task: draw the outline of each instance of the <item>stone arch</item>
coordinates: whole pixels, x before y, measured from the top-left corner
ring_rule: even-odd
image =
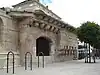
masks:
[[[1,27],[5,24],[4,23],[1,17],[0,18],[0,42],[2,39],[2,33],[1,32],[3,27]]]
[[[51,39],[45,36],[40,36],[40,37],[36,39],[36,56],[38,56],[38,53],[43,52],[44,54],[44,56],[50,56],[51,46],[52,42],[53,43]],[[40,56],[42,56],[41,53]]]
[[[3,21],[1,17],[0,18],[0,26],[3,25]]]

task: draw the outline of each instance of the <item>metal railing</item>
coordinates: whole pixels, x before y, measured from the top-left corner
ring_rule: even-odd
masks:
[[[43,62],[42,66],[44,69],[44,54],[45,53],[42,52],[38,53],[38,69],[40,65],[39,64],[39,55],[42,54],[42,64]]]
[[[9,54],[12,53],[13,57],[13,75],[14,73],[14,54],[11,50],[9,53],[8,51],[7,58],[7,72],[8,74],[9,64]]]
[[[29,53],[30,57],[30,70],[32,70],[32,54],[30,52],[26,52],[25,57],[25,70],[27,70],[27,56]]]

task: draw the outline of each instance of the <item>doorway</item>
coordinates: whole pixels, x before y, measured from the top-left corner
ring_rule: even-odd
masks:
[[[45,37],[40,37],[36,39],[36,56],[38,56],[38,54],[38,53],[43,52],[44,54],[44,56],[50,56],[51,46],[50,42],[51,44],[51,40],[49,38]],[[42,56],[42,54],[39,55],[40,56]]]

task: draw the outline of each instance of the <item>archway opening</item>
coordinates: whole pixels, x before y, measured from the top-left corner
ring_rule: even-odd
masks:
[[[40,37],[36,39],[36,56],[38,56],[38,54],[38,53],[43,52],[44,54],[44,56],[50,56],[51,44],[51,40],[46,37]],[[39,55],[40,56],[42,56],[42,54]]]
[[[0,43],[2,39],[2,33],[1,33],[3,29],[2,29],[4,24],[2,18],[0,16]]]

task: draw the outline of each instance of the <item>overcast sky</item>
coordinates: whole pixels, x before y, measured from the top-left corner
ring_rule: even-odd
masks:
[[[99,24],[100,24],[100,0],[52,0],[54,1],[50,4],[49,5],[49,9],[50,9],[58,15],[66,22],[76,27],[80,26],[80,23],[82,23],[86,21],[93,21]],[[0,7],[5,7],[3,6],[7,7],[23,1],[25,0],[0,0]]]

